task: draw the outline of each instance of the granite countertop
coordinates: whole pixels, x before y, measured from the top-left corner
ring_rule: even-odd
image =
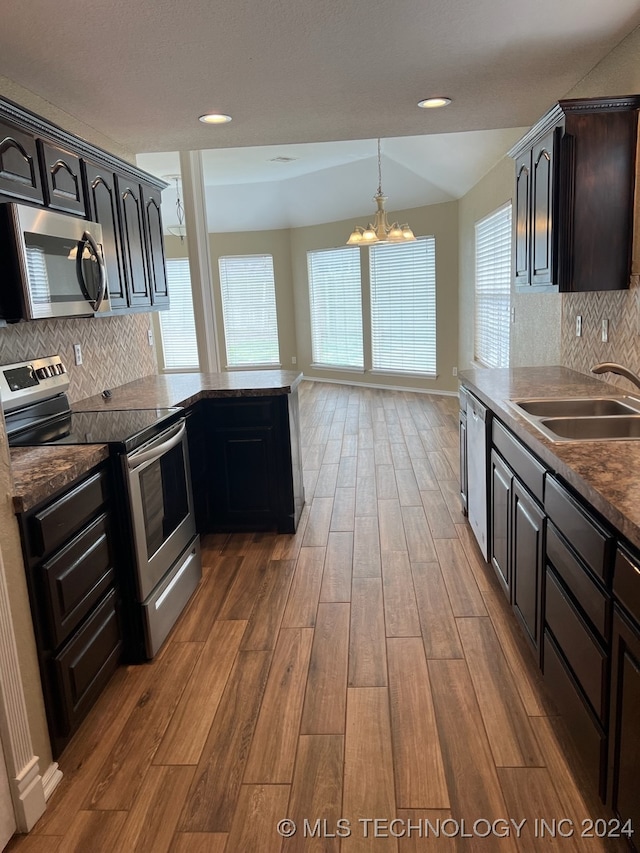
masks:
[[[78,401],[71,406],[76,411],[99,410],[104,408],[119,409],[135,409],[189,406],[201,399],[209,398],[255,396],[268,396],[288,394],[295,390],[302,379],[302,374],[294,371],[274,370],[259,370],[222,373],[183,373],[151,375],[110,390],[113,394],[106,399],[100,394]]]
[[[272,370],[261,370],[212,374],[194,373],[152,375],[112,389],[112,396],[106,399],[99,394],[74,403],[72,408],[77,411],[88,411],[106,409],[147,409],[188,406],[203,398],[282,395],[294,392],[302,379],[302,374],[294,371]],[[25,512],[60,489],[70,484],[109,456],[108,445],[67,445],[9,449],[14,486],[13,501],[15,512]]]
[[[615,386],[562,367],[522,368],[509,369],[478,369],[460,372],[460,381],[494,412],[531,450],[580,494],[630,542],[640,549],[640,440],[554,441],[547,438],[512,408],[508,400],[529,397],[576,397],[610,395],[619,396],[626,392]]]
[[[71,484],[109,456],[109,449],[107,445],[101,445],[29,447],[11,448],[10,454],[14,487],[13,504],[16,513],[27,511],[59,490]]]

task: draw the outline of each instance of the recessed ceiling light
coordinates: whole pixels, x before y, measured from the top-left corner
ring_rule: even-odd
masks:
[[[433,97],[421,100],[418,104],[419,107],[425,109],[442,107],[448,105],[452,102],[449,97]]]
[[[199,121],[208,124],[221,124],[230,122],[232,119],[232,117],[225,114],[212,113],[199,116]]]

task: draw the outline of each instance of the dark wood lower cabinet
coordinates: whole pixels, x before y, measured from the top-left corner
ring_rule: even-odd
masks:
[[[189,420],[189,444],[197,528],[200,533],[271,530],[286,533],[295,532],[304,503],[297,392],[281,395],[206,399],[197,404]]]
[[[111,480],[109,467],[102,467],[48,502],[19,517],[22,536],[31,609],[53,756],[60,754],[101,692],[120,661],[122,645],[122,637],[116,565],[118,560],[111,506]]]
[[[509,555],[510,545],[511,487],[513,475],[511,471],[496,452],[492,451],[491,458],[490,495],[491,495],[490,558],[498,579],[508,599],[511,599],[511,577],[510,573],[511,563]]]
[[[621,609],[615,606],[613,622],[611,715],[610,723],[608,800],[614,812],[624,821],[630,820],[636,834],[640,831],[640,625],[634,623]],[[638,844],[636,835],[636,849]]]
[[[544,569],[544,539],[545,517],[544,512],[531,497],[515,477],[513,481],[512,548],[512,605],[534,649],[540,650],[542,577]]]

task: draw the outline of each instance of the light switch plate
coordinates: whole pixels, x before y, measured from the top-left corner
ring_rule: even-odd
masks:
[[[602,334],[601,336],[602,342],[608,342],[609,336],[609,319],[602,319]]]
[[[576,319],[576,328],[575,332],[577,338],[582,336],[582,316],[577,314]]]

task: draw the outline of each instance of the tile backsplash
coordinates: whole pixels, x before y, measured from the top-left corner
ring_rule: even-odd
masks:
[[[135,314],[123,316],[45,320],[13,324],[0,329],[0,365],[59,353],[68,370],[70,382],[68,397],[74,402],[102,391],[157,372],[157,365],[154,348],[149,346],[147,332],[151,325],[149,314]],[[74,361],[73,344],[81,344],[83,364],[77,367]]]
[[[591,367],[599,362],[617,362],[640,374],[640,275],[632,275],[629,290],[562,294],[561,360],[563,365],[589,375]],[[608,373],[598,377],[627,390],[639,391],[632,383],[614,374]],[[609,342],[602,342],[601,335],[603,320],[609,320]],[[576,337],[576,315],[582,316],[582,337]]]

